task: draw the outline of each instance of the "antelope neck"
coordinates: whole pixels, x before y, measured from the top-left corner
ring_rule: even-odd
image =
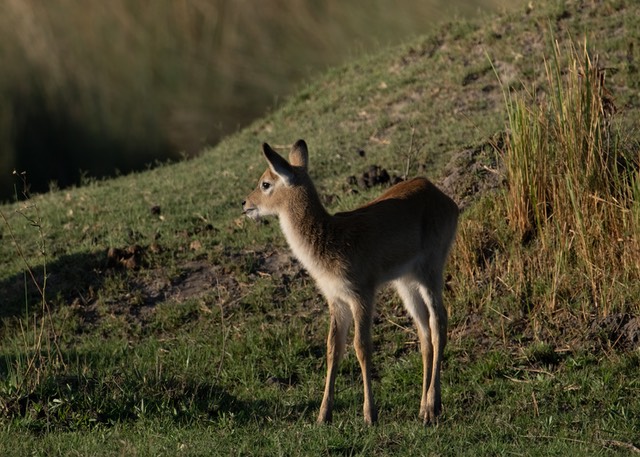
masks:
[[[331,229],[332,217],[323,206],[315,190],[309,189],[299,194],[290,204],[286,211],[282,212],[279,217],[283,232],[292,250],[298,259],[309,269],[313,269],[314,264],[321,263],[326,253],[327,246],[331,245],[334,232]]]

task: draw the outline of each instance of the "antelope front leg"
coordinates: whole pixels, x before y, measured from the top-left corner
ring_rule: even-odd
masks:
[[[330,323],[329,332],[327,340],[327,371],[324,394],[317,421],[319,423],[329,423],[332,419],[332,413],[334,401],[334,395],[335,381],[340,361],[344,353],[348,331],[351,321],[351,312],[342,304],[335,303],[329,305],[330,309]]]
[[[358,303],[352,309],[355,321],[354,344],[358,360],[360,364],[362,374],[364,390],[364,401],[363,410],[365,422],[370,425],[377,421],[377,411],[374,400],[372,390],[371,376],[372,344],[371,331],[373,310],[370,302],[366,302],[362,304]]]

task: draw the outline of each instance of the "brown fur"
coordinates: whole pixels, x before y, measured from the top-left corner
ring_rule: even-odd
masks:
[[[458,215],[457,205],[425,178],[417,178],[395,185],[378,198],[355,210],[331,215],[324,209],[308,173],[308,153],[305,141],[299,140],[292,148],[288,162],[264,143],[263,151],[269,166],[260,179],[258,186],[243,203],[243,212],[253,219],[271,215],[278,216],[284,234],[293,252],[313,277],[329,304],[330,324],[327,345],[327,377],[318,422],[331,421],[337,368],[344,351],[349,326],[355,321],[354,344],[362,372],[364,387],[364,416],[367,423],[376,422],[377,414],[371,389],[371,331],[376,290],[386,282],[393,282],[406,308],[415,321],[420,339],[424,370],[420,416],[425,423],[434,421],[441,410],[440,368],[447,330],[447,314],[442,301],[443,271],[456,231]]]

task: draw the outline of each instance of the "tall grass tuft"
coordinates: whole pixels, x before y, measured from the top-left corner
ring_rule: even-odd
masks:
[[[551,58],[545,61],[547,87],[545,91],[506,95],[509,131],[503,152],[508,185],[503,203],[509,226],[520,238],[523,245],[533,245],[534,249],[519,252],[530,257],[519,262],[512,278],[520,278],[516,285],[518,291],[531,290],[531,285],[543,278],[546,308],[551,312],[557,307],[559,293],[567,301],[579,301],[583,315],[604,314],[627,307],[640,279],[640,263],[639,216],[640,212],[638,147],[616,129],[614,100],[606,87],[606,73],[588,53],[586,41],[581,48],[570,47],[567,58],[555,41]]]
[[[42,262],[42,277],[38,276],[24,252],[20,241],[17,237],[7,216],[0,210],[0,216],[9,238],[14,245],[15,253],[24,264],[24,279],[25,297],[24,318],[19,320],[20,336],[19,346],[15,352],[15,361],[10,356],[6,358],[8,376],[4,383],[0,385],[0,394],[10,390],[16,396],[25,398],[41,385],[44,380],[55,374],[58,369],[64,368],[65,363],[59,344],[60,337],[52,316],[47,294],[47,246],[41,214],[37,204],[31,200],[25,173],[15,173],[22,181],[24,202],[15,210],[35,230],[39,254]],[[38,297],[37,307],[33,306],[29,291],[30,287],[35,289]]]

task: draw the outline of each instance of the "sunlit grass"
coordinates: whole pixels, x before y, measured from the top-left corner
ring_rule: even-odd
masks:
[[[640,240],[637,222],[640,205],[635,197],[640,169],[637,147],[617,128],[613,98],[606,86],[606,70],[600,68],[587,51],[586,42],[581,49],[572,48],[565,54],[556,42],[551,58],[545,62],[548,86],[544,94],[508,96],[509,133],[504,151],[504,156],[508,185],[504,206],[509,224],[519,235],[524,244],[533,243],[538,247],[532,253],[530,273],[521,275],[528,281],[538,275],[546,277],[553,286],[544,306],[552,313],[557,307],[557,296],[561,290],[576,287],[586,293],[579,308],[584,315],[604,314],[624,308],[629,298],[637,292],[632,285],[640,281]]]

